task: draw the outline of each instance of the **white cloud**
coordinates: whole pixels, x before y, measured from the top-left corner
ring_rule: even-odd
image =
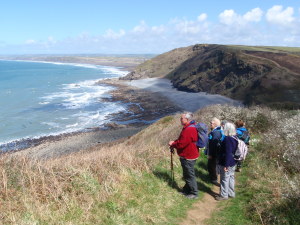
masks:
[[[55,37],[49,36],[47,40],[49,42],[47,43],[55,44],[56,42],[57,41],[53,38]]]
[[[151,27],[151,29],[154,33],[159,34],[161,34],[165,32],[166,31],[165,26],[161,25],[162,26],[155,26]]]
[[[291,24],[295,19],[293,16],[294,12],[294,10],[292,7],[288,7],[284,10],[283,11],[283,6],[279,5],[276,5],[267,11],[266,18],[268,22],[279,25],[286,26]]]
[[[108,29],[104,35],[102,36],[109,39],[118,39],[122,37],[126,34],[125,30],[121,29],[120,28],[119,32],[116,32],[111,29]],[[98,39],[95,40],[98,41]]]
[[[202,22],[206,20],[207,18],[207,14],[205,13],[203,13],[199,15],[197,19],[199,22]]]
[[[226,25],[244,25],[250,22],[257,22],[261,21],[262,15],[263,15],[263,11],[259,8],[255,8],[250,11],[242,15],[237,14],[234,10],[230,9],[231,10],[224,10],[219,16],[219,18],[220,22]]]
[[[117,30],[109,29],[102,34],[94,35],[87,33],[82,33],[75,37],[72,37],[57,41],[54,37],[50,36],[43,41],[38,41],[31,39],[26,41],[24,45],[14,47],[14,51],[17,52],[21,49],[25,51],[37,53],[142,53],[160,53],[165,52],[174,48],[191,45],[198,43],[234,44],[249,45],[277,45],[300,46],[300,18],[295,16],[293,9],[289,7],[285,8],[281,6],[274,6],[265,12],[267,12],[264,17],[264,12],[259,8],[251,9],[244,14],[240,14],[232,9],[225,10],[219,14],[219,21],[215,22],[209,21],[207,13],[202,13],[198,16],[192,19],[182,18],[173,19],[162,24],[158,24],[150,26],[144,21],[137,22],[137,25],[129,29],[121,29]],[[11,53],[8,49],[13,47],[1,44],[0,47],[1,52],[5,51]]]
[[[243,15],[243,19],[247,20],[245,21],[254,22],[258,22],[260,21],[263,14],[263,11],[259,8],[255,8]]]
[[[234,10],[230,9],[231,10],[226,10],[222,12],[219,16],[220,22],[227,25],[230,25],[236,22],[237,21],[239,16],[236,14]]]
[[[32,45],[30,44],[35,44],[37,42],[35,40],[31,39],[28,40],[27,41],[26,39],[25,44]]]
[[[181,20],[183,21],[177,21],[176,25],[175,26],[176,29],[179,33],[184,34],[196,34],[200,32],[201,28],[198,24],[193,21]]]
[[[141,33],[145,32],[148,28],[148,27],[145,22],[146,21],[141,21],[139,25],[135,26],[133,30],[134,33]]]

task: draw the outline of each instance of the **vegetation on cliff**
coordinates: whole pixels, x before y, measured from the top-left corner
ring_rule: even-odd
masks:
[[[175,185],[171,183],[169,152],[167,145],[168,141],[178,137],[181,127],[179,121],[179,115],[173,115],[162,119],[130,138],[113,143],[98,146],[88,152],[83,152],[45,161],[34,161],[27,159],[16,158],[12,155],[2,156],[0,160],[0,216],[2,224],[166,224],[176,224],[184,216],[187,209],[193,203],[177,193],[177,188],[183,185],[181,178],[181,169],[179,161],[175,157]],[[251,134],[251,148],[242,173],[237,175],[238,183],[236,199],[228,201],[217,211],[209,224],[296,224],[300,219],[300,175],[300,148],[298,126],[300,119],[300,111],[278,111],[259,107],[247,108],[215,105],[202,109],[195,113],[196,120],[208,123],[212,117],[234,121],[241,118],[246,122]],[[209,179],[206,170],[206,157],[202,154],[197,164],[197,179],[201,193],[210,191]]]
[[[136,79],[148,77],[164,77],[169,78],[175,87],[180,90],[195,92],[205,92],[224,95],[234,99],[241,100],[247,105],[262,104],[282,108],[287,108],[294,109],[300,107],[300,48],[267,47],[234,46],[216,45],[196,45],[187,47],[176,49],[158,56],[136,67],[134,71],[128,74],[124,79]]]

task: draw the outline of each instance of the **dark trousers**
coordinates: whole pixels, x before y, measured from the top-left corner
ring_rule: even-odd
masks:
[[[212,159],[208,159],[207,168],[208,168],[209,176],[211,181],[217,181],[217,169],[216,171],[217,163],[217,158],[215,157],[210,158]]]
[[[183,177],[185,182],[185,186],[183,188],[183,192],[186,192],[184,193],[189,194],[198,195],[198,188],[196,180],[195,171],[194,166],[196,162],[196,160],[187,160],[183,158],[180,158],[181,165],[183,170]]]
[[[239,170],[242,166],[242,161],[237,161],[237,167]]]

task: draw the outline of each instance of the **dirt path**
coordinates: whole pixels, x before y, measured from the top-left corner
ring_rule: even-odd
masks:
[[[218,194],[219,190],[219,187],[215,186],[214,186],[212,190],[212,193],[205,193],[203,198],[195,203],[191,209],[187,212],[187,216],[186,219],[181,222],[180,225],[202,225],[206,219],[210,218],[212,213],[216,210],[217,205],[217,201],[215,200],[213,196],[214,194]]]

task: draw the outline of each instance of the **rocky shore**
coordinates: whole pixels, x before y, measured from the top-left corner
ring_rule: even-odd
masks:
[[[131,136],[135,134],[150,124],[163,117],[181,111],[190,111],[194,112],[200,108],[213,104],[221,104],[240,105],[240,103],[231,99],[218,95],[211,95],[204,93],[189,93],[176,90],[167,79],[156,78],[140,79],[131,81],[116,79],[109,79],[98,81],[98,84],[104,84],[116,87],[114,90],[110,91],[110,96],[105,98],[100,99],[101,101],[116,102],[127,106],[127,110],[123,112],[111,114],[107,118],[109,121],[104,128],[94,127],[87,129],[87,131],[51,137],[47,137],[33,141],[32,147],[13,153],[17,156],[21,155],[39,159],[44,159],[62,156],[73,152],[86,151],[97,148],[98,145],[113,144],[114,141]],[[88,62],[92,65],[93,60]],[[119,66],[117,63],[115,66]]]
[[[137,133],[155,121],[167,115],[175,113],[182,110],[179,106],[173,103],[166,97],[160,94],[128,85],[126,82],[115,79],[103,80],[98,82],[113,86],[117,88],[110,92],[111,97],[104,98],[100,101],[115,102],[119,102],[127,105],[127,111],[119,113],[110,114],[108,118],[110,122],[106,123],[104,128],[96,127],[86,129],[89,131],[61,135],[57,136],[45,137],[38,140],[33,140],[32,146],[23,150],[14,152],[13,156],[24,156],[37,159],[45,159],[59,157],[72,153],[82,151],[88,151],[107,144],[114,144],[114,143]]]

